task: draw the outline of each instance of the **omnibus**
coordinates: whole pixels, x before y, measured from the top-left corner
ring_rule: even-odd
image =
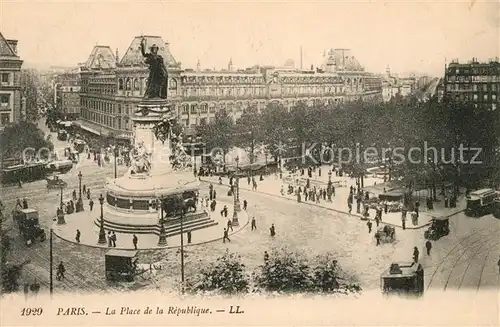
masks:
[[[495,201],[498,196],[494,189],[485,188],[471,192],[467,198],[467,204],[465,212],[466,216],[478,217],[492,213]]]

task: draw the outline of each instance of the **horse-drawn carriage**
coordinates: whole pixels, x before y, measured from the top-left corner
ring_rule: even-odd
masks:
[[[40,227],[39,222],[39,216],[37,210],[33,209],[15,209],[12,213],[14,221],[17,223],[19,230],[20,235],[22,236],[26,245],[29,246],[36,240],[43,242],[46,240],[46,234],[44,230]]]
[[[424,232],[424,236],[426,239],[433,240],[437,240],[442,237],[448,235],[450,231],[449,226],[449,219],[445,217],[442,218],[438,217],[434,217],[432,220],[431,226],[429,227],[427,231]]]
[[[68,183],[58,177],[60,176],[54,175],[54,176],[46,178],[47,184],[47,189],[53,189],[66,188]]]
[[[378,229],[375,234],[375,237],[379,239],[381,243],[391,243],[395,241],[395,228],[391,226],[387,225],[384,226],[379,228]]]

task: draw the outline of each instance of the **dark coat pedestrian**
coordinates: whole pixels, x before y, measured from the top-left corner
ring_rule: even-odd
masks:
[[[191,244],[192,239],[192,235],[191,231],[188,231],[187,234],[187,240],[188,244]]]
[[[256,216],[252,217],[251,224],[251,228],[252,232],[254,230],[256,230],[256,222],[255,217]]]
[[[112,232],[111,238],[112,242],[112,246],[115,247],[116,247],[116,242],[117,238],[115,232]]]
[[[380,245],[380,237],[379,233],[375,233],[376,242],[376,246]]]
[[[247,204],[248,206],[247,200],[244,200],[243,203],[243,210],[247,210]]]
[[[93,200],[91,198],[89,203],[90,211],[92,211],[94,204]]]
[[[137,250],[137,246],[138,240],[137,236],[134,234],[133,233],[133,238],[132,240],[134,247],[135,250]]]
[[[368,231],[370,234],[372,230],[372,223],[369,219],[367,223]]]
[[[225,228],[224,227],[223,242],[224,244],[227,239],[229,242],[231,242],[231,241],[228,236],[228,230]]]
[[[432,248],[432,244],[430,240],[427,240],[426,244],[425,244],[427,252],[427,255],[431,255],[430,254]]]
[[[271,237],[274,237],[276,235],[275,228],[274,224],[272,224],[272,226],[270,228],[270,233]]]
[[[75,239],[77,243],[80,243],[80,238],[81,234],[78,228],[76,231],[76,235]]]
[[[413,258],[414,262],[418,263],[419,255],[419,251],[417,247],[414,247],[413,254]]]

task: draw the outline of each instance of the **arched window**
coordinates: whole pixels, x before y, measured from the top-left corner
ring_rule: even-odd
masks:
[[[126,89],[127,91],[131,90],[132,87],[131,82],[131,81],[128,77],[126,80]]]
[[[176,79],[171,79],[169,83],[169,89],[177,89],[177,83]]]

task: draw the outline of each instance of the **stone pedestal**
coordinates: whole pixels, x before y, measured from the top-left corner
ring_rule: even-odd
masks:
[[[167,132],[167,126],[174,123],[176,113],[172,112],[169,102],[164,99],[146,99],[138,104],[132,117],[133,123],[134,149],[131,153],[131,168],[125,175],[115,179],[108,179],[106,186],[106,202],[104,206],[104,219],[106,230],[114,230],[127,233],[134,233],[138,231],[142,233],[158,235],[158,246],[167,245],[167,238],[180,232],[177,225],[178,213],[169,217],[168,221],[163,221],[159,216],[162,210],[153,204],[163,201],[168,202],[167,198],[177,198],[181,196],[187,205],[194,203],[199,189],[199,181],[193,176],[192,169],[189,165],[189,156],[182,152],[182,148],[178,147],[172,148],[172,131]],[[202,212],[192,223],[198,228],[210,227],[215,222],[210,219],[208,213]],[[162,141],[156,138],[155,129],[161,122],[164,126]],[[175,171],[170,160],[171,156],[183,157],[182,165],[176,165]],[[100,226],[100,221],[96,221],[96,225]]]

